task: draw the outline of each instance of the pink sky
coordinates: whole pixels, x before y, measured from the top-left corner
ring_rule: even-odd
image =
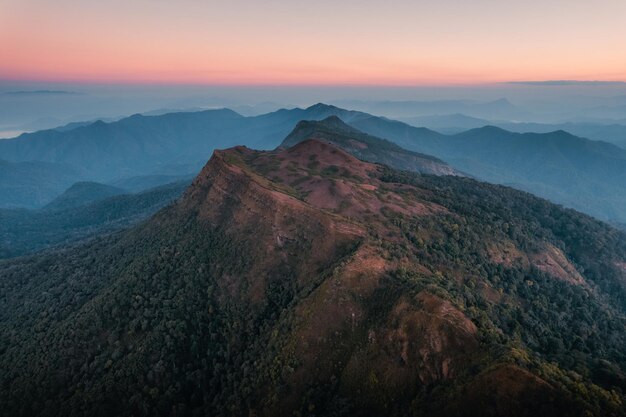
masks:
[[[238,84],[354,84],[391,85],[478,83],[518,80],[569,79],[590,80],[626,80],[626,0],[537,0],[515,1],[477,0],[472,1],[444,0],[433,2],[398,0],[376,1],[371,0],[315,1],[285,0],[248,1],[238,0],[117,0],[101,1],[79,0],[0,0],[0,79]]]

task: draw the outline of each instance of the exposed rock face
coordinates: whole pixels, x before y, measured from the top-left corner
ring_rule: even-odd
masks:
[[[549,243],[542,243],[543,249],[529,254],[525,253],[520,250],[510,241],[505,241],[496,245],[492,244],[487,247],[487,253],[492,262],[509,267],[516,265],[520,265],[527,268],[532,266],[556,279],[561,280],[576,285],[587,285],[584,278],[561,250]]]
[[[528,266],[529,262],[527,256],[522,252],[510,241],[501,241],[496,244],[492,244],[487,246],[487,254],[490,260],[495,263],[509,267],[510,267],[518,263]]]
[[[546,250],[532,255],[530,257],[532,265],[546,273],[556,278],[572,284],[581,285],[585,285],[586,283],[584,279],[563,253],[561,250],[550,244],[546,244]]]

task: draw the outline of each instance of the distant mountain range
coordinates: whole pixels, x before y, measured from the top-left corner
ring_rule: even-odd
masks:
[[[449,114],[447,115],[421,116],[399,118],[399,120],[416,127],[426,127],[445,134],[454,134],[467,130],[492,125],[517,133],[549,133],[559,130],[564,130],[574,135],[598,141],[610,142],[626,149],[626,119],[618,123],[611,121],[602,122],[598,121],[576,122],[571,122],[555,124],[522,122],[512,122],[482,119],[459,114]]]
[[[49,210],[58,210],[85,205],[89,203],[118,195],[127,193],[124,189],[104,184],[92,182],[79,182],[74,184],[63,193],[45,206],[44,209]]]
[[[352,108],[366,112],[396,119],[405,117],[428,116],[440,114],[464,114],[471,117],[495,119],[518,120],[530,117],[528,112],[517,107],[504,97],[497,100],[484,102],[472,100],[465,100],[395,101],[370,101],[348,100],[334,102],[339,106]]]
[[[84,178],[84,174],[80,169],[64,163],[33,161],[10,162],[0,158],[0,208],[21,207],[40,207],[48,203],[60,194],[72,184]]]
[[[605,220],[623,221],[626,217],[626,150],[605,142],[594,141],[574,136],[563,131],[540,134],[529,133],[525,134],[514,133],[498,128],[489,126],[449,136],[435,133],[426,129],[413,127],[397,122],[376,118],[369,118],[353,123],[355,127],[367,132],[393,141],[405,148],[437,156],[456,168],[486,181],[513,186],[577,209]]]
[[[303,120],[322,120],[330,116],[337,116],[348,125],[374,137],[388,140],[407,150],[440,159],[455,169],[480,179],[523,189],[593,215],[601,219],[622,223],[626,222],[626,150],[607,143],[580,138],[561,131],[538,134],[519,134],[492,127],[481,128],[453,135],[445,135],[429,129],[410,126],[404,123],[322,104],[303,109],[282,110],[254,117],[245,117],[227,109],[188,113],[174,113],[157,116],[134,116],[111,123],[98,122],[63,131],[51,130],[22,135],[16,139],[0,141],[0,157],[12,163],[36,160],[70,167],[80,174],[73,182],[86,180],[113,184],[131,177],[150,177],[188,175],[197,172],[213,150],[242,144],[255,149],[274,149]],[[32,199],[22,205],[33,207],[47,203],[71,184],[65,183],[63,173],[49,177],[52,184],[63,183],[62,187],[57,186],[47,189],[43,181],[39,190],[45,190],[47,198]],[[2,196],[0,206],[17,205]],[[18,175],[14,175],[16,187],[21,187]],[[28,200],[30,189],[20,201]]]
[[[541,133],[546,133],[558,130],[564,130],[575,135],[598,141],[603,141],[612,143],[626,149],[626,121],[622,121],[623,124],[614,124],[616,123],[607,124],[574,122],[558,124],[520,123],[499,123],[498,126],[511,131],[522,133],[532,132]]]

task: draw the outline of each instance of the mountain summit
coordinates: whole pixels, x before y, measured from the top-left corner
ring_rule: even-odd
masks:
[[[463,175],[439,159],[428,155],[406,150],[392,142],[364,133],[346,124],[338,116],[331,116],[321,121],[302,121],[298,123],[293,131],[282,141],[281,147],[290,147],[306,139],[313,138],[331,143],[339,147],[361,159],[366,161],[385,164],[397,169],[417,172],[426,174],[445,175]]]

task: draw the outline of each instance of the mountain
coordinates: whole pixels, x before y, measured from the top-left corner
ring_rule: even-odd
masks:
[[[367,133],[393,141],[404,148],[438,157],[457,169],[485,181],[513,186],[587,213],[604,220],[622,222],[626,221],[626,150],[605,142],[593,141],[575,136],[563,131],[538,134],[532,133],[518,134],[491,125],[454,135],[444,135],[422,128],[416,128],[403,123],[374,117],[360,119],[350,124],[354,127]]]
[[[405,117],[398,118],[398,120],[416,127],[426,127],[445,134],[452,134],[459,133],[466,130],[482,127],[492,124],[489,120],[472,117],[459,113],[454,114]]]
[[[146,175],[144,176],[139,176],[119,179],[109,184],[112,186],[124,189],[133,192],[139,192],[163,185],[187,180],[191,181],[196,175]]]
[[[245,117],[226,109],[181,113],[171,113],[154,116],[135,115],[110,123],[100,121],[66,130],[55,129],[23,134],[16,138],[0,141],[0,153],[7,161],[29,161],[37,159],[42,161],[67,164],[84,169],[97,181],[109,182],[124,177],[147,175],[166,174],[163,170],[169,166],[179,165],[178,175],[199,170],[214,148],[233,146],[240,143],[259,148],[274,148],[295,126],[300,119],[315,120],[338,114],[346,121],[360,114],[324,105],[316,105],[305,109],[283,110],[255,117]],[[187,166],[188,172],[179,172]]]
[[[472,100],[443,100],[421,101],[412,100],[404,101],[364,101],[354,100],[337,102],[336,104],[374,114],[394,118],[399,118],[461,113],[468,116],[477,118],[515,120],[526,119],[531,116],[525,111],[519,108],[505,98],[485,102]]]
[[[28,210],[24,209],[0,209],[0,259],[24,255],[51,247],[73,243],[128,227],[150,216],[179,197],[191,181],[185,180],[157,187],[134,194],[119,195],[119,189],[98,184],[80,183],[72,187],[52,205],[43,209]]]
[[[606,122],[587,122],[545,123],[519,122],[493,121],[471,117],[461,114],[453,114],[451,115],[423,116],[398,118],[398,120],[417,127],[427,127],[445,134],[454,134],[471,129],[479,128],[491,125],[513,132],[522,133],[549,133],[562,130],[577,136],[597,141],[609,142],[626,149],[626,123],[619,124],[614,121]]]
[[[123,189],[104,184],[92,182],[79,182],[74,184],[63,193],[45,206],[44,209],[51,210],[56,210],[68,208],[77,207],[113,196],[127,193]]]
[[[263,152],[241,147],[216,152],[179,200],[130,230],[94,240],[83,245],[0,263],[0,407],[9,416],[67,415],[358,416],[624,416],[626,380],[626,236],[604,224],[523,192],[462,177],[418,175],[364,162],[329,143],[309,138],[289,148]]]
[[[567,122],[569,123],[553,124],[529,123],[499,123],[496,125],[510,131],[521,133],[535,132],[536,133],[546,133],[559,130],[563,130],[578,136],[597,141],[609,142],[626,149],[626,121],[622,124],[610,123],[583,123]]]
[[[293,132],[282,142],[281,147],[291,147],[305,140],[312,138],[323,140],[341,148],[351,154],[362,160],[389,165],[394,168],[428,174],[443,175],[463,175],[444,162],[431,156],[414,152],[408,151],[389,141],[366,134],[346,124],[336,116],[331,116],[321,121],[302,121],[297,124]]]
[[[33,207],[40,206],[48,202],[61,193],[74,182],[83,178],[83,173],[79,170],[66,164],[36,161],[20,162],[11,162],[0,159],[0,208],[21,207]]]
[[[12,257],[26,254],[52,246],[72,242],[122,228],[150,215],[182,193],[182,189],[192,178],[176,176],[156,176],[131,177],[115,181],[115,186],[89,182],[76,183],[40,210],[10,210],[0,211],[0,258]],[[399,169],[438,175],[461,175],[456,171],[436,158],[405,150],[390,142],[363,133],[347,125],[334,115],[320,121],[301,121],[283,142],[283,146],[291,147],[302,140],[311,137],[327,140],[362,159],[386,164]],[[134,195],[128,195],[112,199],[108,198],[131,192],[141,191],[169,182],[173,184]]]
[[[0,142],[0,153],[3,158],[15,162],[37,157],[52,163],[69,165],[82,174],[63,186],[56,194],[29,201],[20,200],[23,206],[36,207],[49,202],[74,182],[89,180],[118,186],[123,179],[138,177],[184,176],[196,174],[213,150],[242,144],[257,149],[274,149],[303,120],[321,120],[334,115],[352,127],[373,136],[394,142],[402,148],[441,159],[455,169],[483,180],[514,186],[595,216],[603,220],[620,223],[626,222],[626,205],[624,149],[602,142],[592,141],[557,131],[538,135],[514,133],[492,127],[486,127],[454,135],[445,135],[426,128],[417,128],[404,123],[322,104],[318,104],[304,109],[286,109],[254,117],[245,117],[228,110],[214,110],[192,113],[175,113],[158,116],[134,116],[111,123],[98,122],[64,132],[44,131]],[[14,184],[21,187],[20,178]]]
[[[348,122],[364,114],[319,104],[306,109],[283,110],[255,117],[244,117],[230,110],[222,109],[183,113],[171,113],[154,116],[135,115],[113,122],[98,121],[85,125],[76,124],[66,129],[54,129],[25,134],[13,139],[0,141],[0,156],[6,160],[5,164],[28,161],[42,161],[49,166],[66,167],[69,178],[63,177],[47,189],[46,183],[53,180],[56,176],[48,175],[50,179],[39,182],[39,176],[34,180],[16,175],[10,177],[7,187],[22,188],[21,196],[0,198],[0,207],[40,207],[48,203],[75,182],[84,181],[118,184],[129,178],[150,177],[179,177],[197,174],[214,149],[230,147],[241,144],[260,149],[273,149],[289,134],[300,120],[320,120],[332,115],[338,115]],[[40,183],[41,195],[36,194],[37,189],[33,189],[32,182]]]
[[[118,178],[150,173],[171,164],[188,164],[188,173],[196,169],[194,163],[199,164],[199,160],[206,158],[214,146],[222,146],[231,129],[241,116],[229,110],[215,110],[215,111],[192,113],[176,113],[151,117],[136,115],[111,123],[97,121],[91,124],[64,131],[48,130],[22,135],[17,138],[0,142],[0,153],[6,159],[12,161],[25,161],[37,159],[48,162],[63,163],[81,168],[88,172],[92,181],[107,182]],[[207,139],[207,132],[213,133],[214,137],[213,143]]]

